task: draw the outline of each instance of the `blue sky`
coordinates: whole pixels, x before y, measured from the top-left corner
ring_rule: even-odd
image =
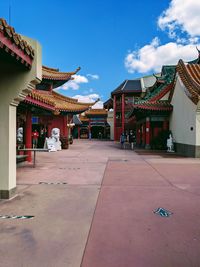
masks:
[[[163,64],[175,64],[180,57],[186,60],[194,59],[197,54],[195,46],[199,46],[200,26],[200,1],[194,0],[159,0],[151,1],[145,0],[141,1],[127,0],[122,1],[110,0],[83,0],[70,1],[66,0],[36,0],[32,1],[16,0],[0,0],[0,16],[4,18],[9,22],[9,4],[11,8],[11,24],[17,32],[38,40],[42,46],[43,64],[52,67],[58,68],[62,71],[74,71],[79,65],[81,69],[73,82],[67,84],[59,89],[60,93],[70,96],[75,96],[84,101],[92,100],[99,96],[103,102],[108,99],[111,91],[115,89],[124,79],[133,79],[150,73],[157,72]]]

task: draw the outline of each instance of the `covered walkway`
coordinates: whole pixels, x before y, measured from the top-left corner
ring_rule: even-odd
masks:
[[[199,226],[200,216],[200,160],[167,156],[138,153],[128,150],[122,150],[113,142],[78,140],[69,149],[54,153],[38,153],[36,169],[32,168],[30,164],[22,166],[17,170],[17,181],[18,195],[11,200],[0,201],[0,215],[26,215],[35,216],[31,219],[20,219],[0,218],[0,229],[1,233],[0,246],[0,255],[1,265],[5,267],[15,266],[38,267],[134,267],[158,267],[179,266],[183,267],[200,266],[199,252],[200,254],[200,230]],[[172,213],[169,217],[162,217],[153,212],[160,207]]]

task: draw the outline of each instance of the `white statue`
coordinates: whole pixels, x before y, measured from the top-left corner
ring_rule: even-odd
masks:
[[[19,127],[17,131],[17,142],[18,144],[22,144],[23,142],[23,127]]]
[[[61,150],[60,134],[60,129],[58,128],[53,128],[51,132],[51,138],[53,138],[55,143],[55,147],[57,151],[60,150]]]
[[[58,128],[53,128],[51,132],[51,137],[47,138],[46,138],[45,142],[44,147],[45,148],[49,149],[49,152],[54,152],[60,150],[61,150],[60,133],[60,129]]]
[[[167,140],[167,152],[174,152],[174,146],[173,141],[172,134],[170,134],[168,139]]]

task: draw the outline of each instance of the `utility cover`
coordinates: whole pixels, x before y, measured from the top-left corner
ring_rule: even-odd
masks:
[[[154,211],[154,213],[160,215],[162,217],[168,217],[173,214],[173,213],[163,208],[160,207]]]

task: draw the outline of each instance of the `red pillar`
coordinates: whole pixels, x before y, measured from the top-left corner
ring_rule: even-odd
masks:
[[[142,134],[142,144],[144,147],[145,143],[145,123],[142,123],[142,128],[141,126]]]
[[[136,145],[140,145],[140,127],[141,126],[137,125],[136,130]]]
[[[122,131],[124,134],[125,130],[125,97],[123,93],[122,96],[122,114],[121,112],[122,116]]]
[[[145,148],[148,149],[150,148],[150,119],[148,116],[146,119],[146,123],[145,128],[146,135],[145,142],[146,140],[145,144]]]
[[[164,120],[163,123],[163,130],[169,130],[169,121],[168,120]]]
[[[63,116],[63,136],[66,137],[67,137],[67,117],[65,116]]]
[[[80,139],[80,126],[78,126],[78,139]]]
[[[114,101],[113,105],[114,109],[114,115],[113,113],[114,119],[114,141],[117,141],[117,136],[116,121],[116,95],[114,95],[114,99],[113,103]]]
[[[30,110],[28,110],[26,114],[26,125],[25,130],[26,128],[25,137],[25,141],[26,139],[25,146],[27,148],[32,148],[32,115]],[[27,161],[31,162],[31,151],[27,151],[26,154],[28,155],[27,160]]]

